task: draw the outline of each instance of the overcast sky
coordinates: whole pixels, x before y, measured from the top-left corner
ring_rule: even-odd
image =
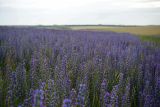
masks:
[[[37,25],[41,24],[43,25],[64,24],[115,24],[136,25],[149,25],[153,24],[156,25],[160,24],[160,0],[0,0],[0,25]]]

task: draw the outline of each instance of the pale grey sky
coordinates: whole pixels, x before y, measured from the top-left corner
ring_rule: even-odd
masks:
[[[149,25],[153,24],[156,25],[160,25],[160,0],[0,0],[0,25],[34,25],[41,24],[45,25],[62,24],[115,24],[136,25]]]

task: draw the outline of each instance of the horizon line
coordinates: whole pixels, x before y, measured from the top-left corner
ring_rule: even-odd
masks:
[[[136,24],[138,25],[134,24],[133,25],[131,24],[15,24],[11,25],[5,24],[7,25],[0,25],[1,26],[160,26],[160,24],[152,24],[140,25]]]

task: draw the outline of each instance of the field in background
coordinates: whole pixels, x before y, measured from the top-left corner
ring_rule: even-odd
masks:
[[[148,41],[158,43],[160,43],[160,26],[114,26],[110,25],[112,26],[96,25],[93,26],[89,25],[84,26],[78,25],[70,25],[72,26],[67,26],[68,29],[77,30],[84,30],[99,31],[111,31],[121,33],[130,33],[140,37],[143,41]]]
[[[160,26],[77,26],[79,25],[75,26],[74,25],[70,26],[67,26],[71,29],[76,30],[88,30],[103,31],[107,31],[120,32],[124,32],[131,33],[137,35],[160,35]]]
[[[48,29],[65,30],[75,30],[96,31],[109,31],[121,33],[130,33],[135,35],[139,37],[140,37],[141,40],[146,41],[154,42],[159,44],[160,42],[160,26],[132,26],[116,25],[50,25],[46,26],[42,25],[37,25],[39,26],[15,26],[18,27],[32,27],[36,28],[35,27],[39,29],[39,28],[41,29],[43,28]]]

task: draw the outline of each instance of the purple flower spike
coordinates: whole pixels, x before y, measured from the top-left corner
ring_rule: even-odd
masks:
[[[104,96],[104,99],[105,107],[111,107],[110,101],[111,95],[109,92],[106,92]],[[104,105],[103,104],[103,106],[104,106]]]
[[[75,107],[76,105],[76,99],[77,95],[76,94],[76,90],[74,89],[72,89],[70,95],[71,100],[72,102],[72,106]]]
[[[122,107],[130,107],[131,106],[130,103],[130,84],[129,81],[125,89],[125,92],[122,98]]]
[[[71,107],[71,100],[69,99],[65,99],[64,98],[62,107]]]
[[[107,90],[107,82],[105,78],[101,84],[100,97],[101,105],[105,106],[103,105],[105,105],[104,96]]]
[[[118,97],[117,92],[118,94],[119,86],[117,85],[113,87],[111,94],[111,105],[115,107],[118,107]]]
[[[150,95],[146,95],[145,98],[144,107],[153,107],[153,96]]]
[[[107,86],[107,82],[105,78],[101,84],[101,88],[105,90],[106,92]]]
[[[81,105],[79,106],[83,107],[85,106],[85,102],[86,90],[86,85],[84,84],[80,84],[80,86],[77,99],[78,101],[78,105]]]
[[[44,91],[42,90],[38,90],[38,89],[34,91],[33,94],[33,98],[32,107],[46,107],[44,103]]]

